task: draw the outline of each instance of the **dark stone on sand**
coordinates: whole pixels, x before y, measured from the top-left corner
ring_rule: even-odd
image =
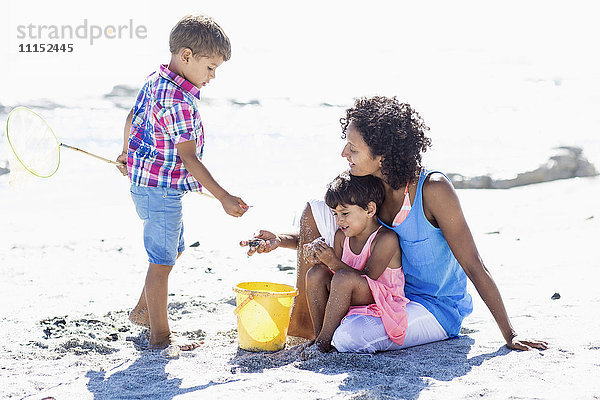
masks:
[[[66,317],[56,317],[52,318],[45,319],[40,321],[40,323],[43,327],[44,339],[48,339],[52,338],[61,337],[65,330],[67,324]]]
[[[111,334],[106,337],[107,342],[108,341],[117,341],[118,339],[118,334],[114,333]]]
[[[293,270],[296,268],[292,266],[283,266],[282,264],[278,264],[277,267],[280,271],[284,271]]]
[[[199,241],[196,241],[196,242],[190,245],[189,247],[199,247],[200,245]]]
[[[43,331],[43,332],[45,335],[44,339],[49,339],[51,337],[52,331],[50,327],[46,327]]]
[[[224,300],[224,303],[229,304],[233,306],[236,306],[237,304],[236,299],[233,297],[230,298],[226,300]]]
[[[552,301],[553,300],[556,300],[561,298],[561,295],[557,292],[555,293],[551,296]]]
[[[10,173],[10,169],[8,168],[8,164],[6,167],[0,167],[0,176],[3,175],[8,174]]]
[[[564,146],[556,148],[558,154],[552,155],[545,164],[540,165],[537,169],[517,174],[516,178],[508,179],[494,179],[488,175],[469,177],[456,173],[452,173],[446,174],[456,189],[503,189],[563,179],[567,179],[577,177],[586,177],[597,176],[598,172],[592,163],[582,156],[582,149],[578,147]]]

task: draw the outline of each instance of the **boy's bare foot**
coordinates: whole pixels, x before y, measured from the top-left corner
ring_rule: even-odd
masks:
[[[194,342],[186,344],[176,344],[172,343],[161,351],[161,356],[168,358],[177,358],[180,354],[181,351],[191,351],[199,347],[203,343]]]
[[[150,326],[148,314],[148,310],[144,308],[144,309],[135,308],[130,312],[129,317],[130,322],[134,324],[135,325],[141,326],[149,328]]]
[[[148,350],[162,350],[160,354],[168,358],[174,358],[178,357],[181,351],[191,351],[201,346],[204,342],[189,342],[184,340],[177,336],[173,332],[163,340],[155,343],[148,343]]]

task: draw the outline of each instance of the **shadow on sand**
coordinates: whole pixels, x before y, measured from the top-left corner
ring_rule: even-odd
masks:
[[[416,399],[422,391],[430,386],[429,380],[449,381],[465,375],[473,368],[492,358],[507,355],[511,351],[504,346],[492,353],[484,354],[469,358],[469,352],[474,342],[468,335],[452,339],[397,351],[378,353],[374,355],[364,355],[334,352],[315,356],[302,361],[300,345],[274,353],[252,353],[239,349],[236,356],[229,362],[242,372],[261,372],[265,369],[275,368],[290,364],[299,369],[312,371],[322,374],[334,375],[344,373],[348,375],[338,389],[342,391],[354,393],[360,398],[371,399],[391,398],[398,399]]]
[[[85,374],[89,380],[87,387],[94,399],[137,399],[142,398],[168,400],[176,396],[205,389],[218,383],[212,381],[206,384],[187,388],[181,388],[182,379],[169,377],[165,370],[166,366],[170,360],[160,355],[160,351],[144,351],[139,358],[125,369],[116,372],[107,376],[107,371],[98,371],[90,370]]]

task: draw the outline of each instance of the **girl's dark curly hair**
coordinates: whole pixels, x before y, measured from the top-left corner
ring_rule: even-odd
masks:
[[[395,97],[374,96],[370,98],[360,98],[355,100],[354,106],[346,110],[346,117],[339,120],[343,129],[342,138],[346,139],[346,134],[349,124],[353,123],[370,149],[373,156],[383,155],[382,166],[382,172],[384,179],[393,189],[398,190],[408,182],[414,183],[421,167],[421,153],[426,151],[431,145],[431,141],[425,134],[429,129],[420,116],[408,103],[400,103]]]

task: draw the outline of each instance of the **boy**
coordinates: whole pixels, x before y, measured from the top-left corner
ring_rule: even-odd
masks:
[[[124,175],[128,174],[131,181],[131,193],[138,215],[144,222],[144,243],[150,263],[141,297],[129,317],[132,323],[150,327],[149,349],[176,348],[182,350],[192,350],[198,344],[178,345],[174,344],[167,317],[168,276],[176,260],[184,249],[181,198],[186,191],[201,191],[202,185],[220,201],[226,213],[235,217],[243,216],[248,207],[241,198],[232,196],[218,184],[201,161],[204,141],[202,124],[196,102],[200,95],[200,89],[215,78],[215,70],[231,56],[230,42],[220,26],[209,17],[188,15],[182,18],[171,31],[169,42],[171,57],[169,65],[163,65],[147,78],[127,119],[125,127],[123,152],[116,160],[124,165],[117,167]]]

